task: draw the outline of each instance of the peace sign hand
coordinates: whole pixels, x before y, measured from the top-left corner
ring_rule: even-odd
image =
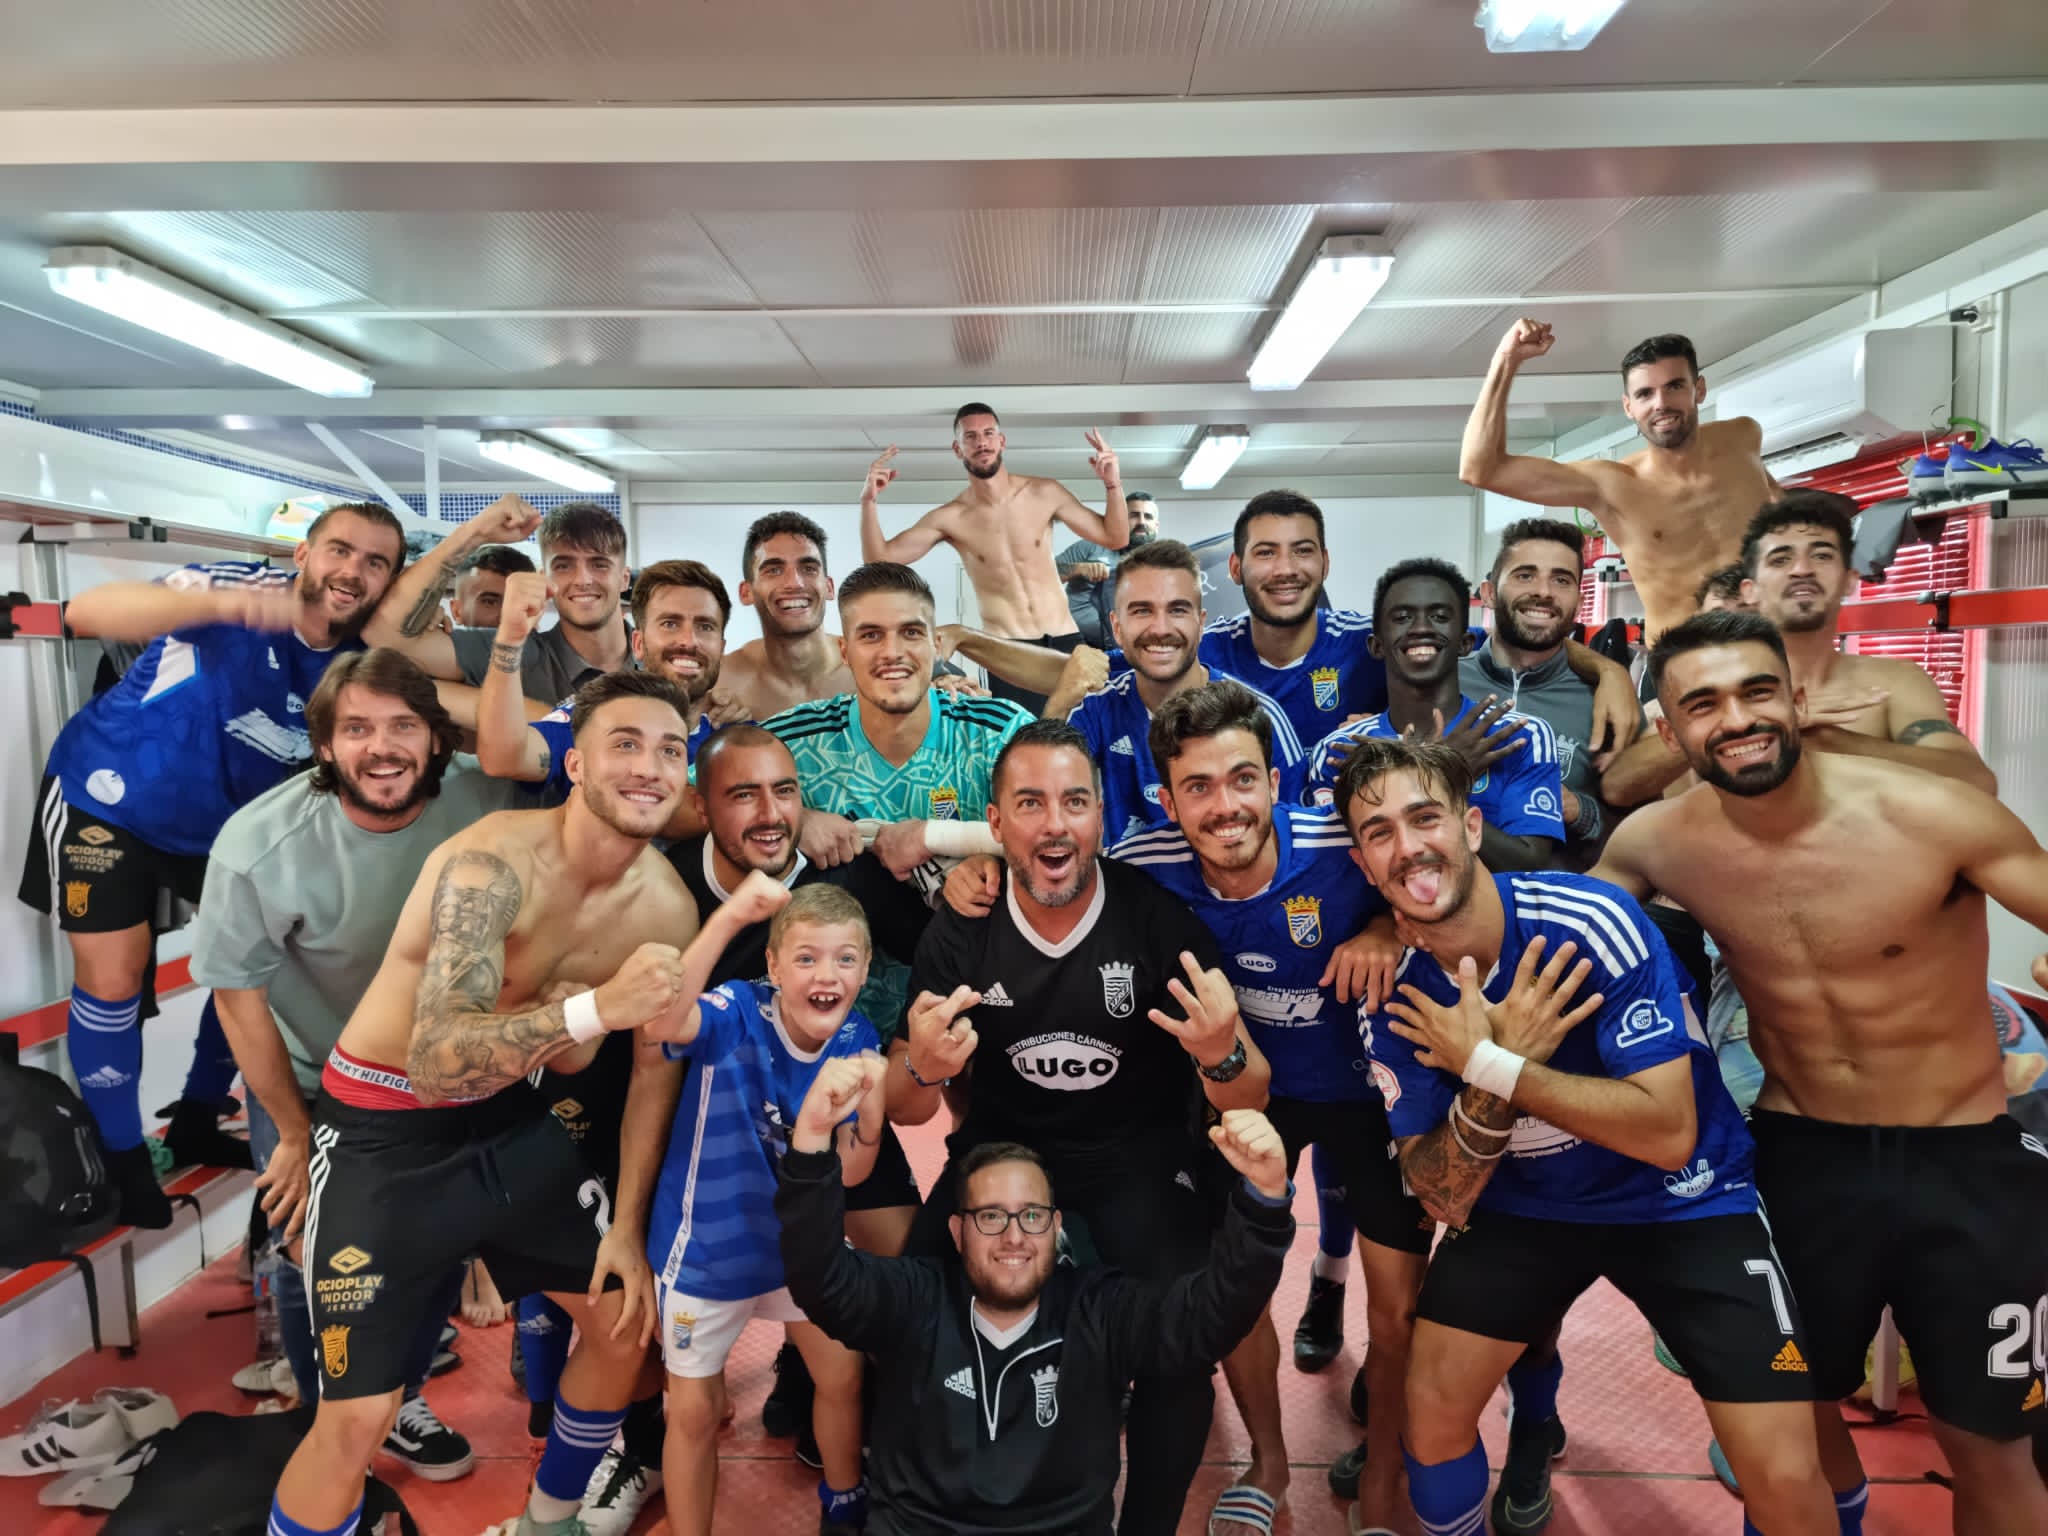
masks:
[[[1085,435],[1087,442],[1094,451],[1090,458],[1090,466],[1107,488],[1114,489],[1120,486],[1120,474],[1117,456],[1114,450],[1109,447],[1098,429],[1090,428]]]

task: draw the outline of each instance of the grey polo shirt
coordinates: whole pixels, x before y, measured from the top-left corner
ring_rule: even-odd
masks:
[[[559,624],[530,635],[525,644],[521,676],[522,692],[526,697],[553,706],[568,698],[582,682],[602,674],[602,669],[593,667],[571,648]],[[496,632],[495,628],[456,628],[449,635],[466,683],[480,687],[488,669]],[[630,640],[631,624],[626,629]]]

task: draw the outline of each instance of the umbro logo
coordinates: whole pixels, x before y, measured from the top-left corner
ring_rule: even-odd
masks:
[[[1771,1369],[1775,1372],[1808,1373],[1808,1366],[1794,1341],[1788,1340],[1771,1362]]]
[[[1015,1005],[999,981],[994,983],[983,993],[981,1002],[984,1007],[1011,1007]]]
[[[1113,754],[1129,756],[1135,756],[1135,751],[1130,737],[1126,735],[1118,738],[1112,743],[1109,750]]]
[[[944,1384],[945,1388],[957,1393],[970,1401],[976,1401],[977,1397],[971,1368],[963,1367],[946,1378]]]

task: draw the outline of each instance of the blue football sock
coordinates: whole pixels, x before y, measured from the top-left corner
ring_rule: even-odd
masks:
[[[617,1434],[627,1412],[623,1406],[613,1410],[582,1410],[556,1395],[552,1425],[534,1478],[537,1490],[548,1497],[580,1505],[593,1472]]]
[[[1837,1512],[1840,1536],[1861,1536],[1864,1517],[1868,1507],[1869,1489],[1868,1481],[1863,1481],[1850,1493],[1836,1493],[1834,1497]]]
[[[214,1105],[226,1097],[238,1073],[238,1068],[221,1023],[213,994],[209,993],[201,1013],[193,1057],[183,1091],[184,1099]]]
[[[274,1497],[268,1527],[268,1536],[354,1536],[362,1513],[361,1500],[339,1525],[328,1528],[316,1528],[300,1523],[283,1513]]]
[[[1507,1372],[1506,1379],[1516,1416],[1537,1423],[1546,1422],[1557,1415],[1557,1396],[1562,1374],[1561,1356],[1554,1353],[1546,1364],[1532,1364],[1526,1351]]]
[[[857,1529],[865,1527],[867,1518],[867,1489],[864,1481],[847,1490],[834,1490],[822,1478],[817,1488],[824,1519],[827,1523],[844,1525]]]
[[[109,1150],[118,1153],[139,1146],[143,1139],[139,1092],[142,1046],[139,1022],[140,993],[121,1001],[104,1001],[74,986],[72,992],[67,1031],[67,1050],[83,1101],[91,1111]]]
[[[1411,1502],[1428,1536],[1484,1536],[1488,1478],[1488,1468],[1483,1444],[1476,1437],[1471,1448],[1461,1456],[1445,1462],[1427,1465],[1420,1463],[1403,1446],[1403,1454],[1408,1473]]]
[[[525,1367],[525,1387],[530,1403],[552,1403],[570,1350],[572,1321],[567,1312],[542,1294],[534,1293],[522,1298],[518,1304],[517,1336]]]
[[[1311,1146],[1311,1168],[1317,1194],[1320,1252],[1339,1261],[1348,1258],[1353,1250],[1354,1236],[1353,1222],[1334,1161],[1325,1152],[1320,1144]]]

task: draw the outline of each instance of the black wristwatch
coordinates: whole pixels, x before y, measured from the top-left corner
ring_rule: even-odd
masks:
[[[1247,1065],[1247,1057],[1244,1041],[1239,1037],[1228,1055],[1212,1067],[1196,1061],[1197,1069],[1206,1079],[1219,1083],[1227,1083],[1233,1081],[1243,1073]]]
[[[918,1074],[907,1051],[904,1057],[906,1071],[912,1080],[919,1086],[925,1088],[943,1088],[951,1084],[952,1078],[948,1078],[929,1082]]]

